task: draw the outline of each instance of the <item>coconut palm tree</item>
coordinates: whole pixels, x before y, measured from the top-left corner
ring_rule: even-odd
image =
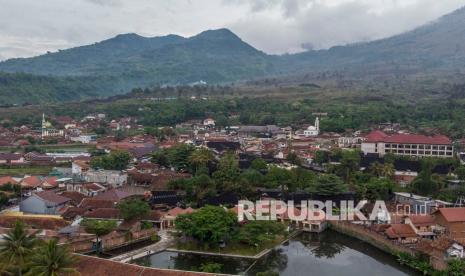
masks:
[[[27,266],[27,262],[31,254],[33,248],[37,241],[34,235],[30,235],[26,232],[24,224],[20,221],[16,221],[14,227],[5,235],[0,243],[0,261],[2,264],[2,271],[14,271],[14,274],[21,275]]]
[[[395,173],[395,168],[393,164],[389,163],[385,164],[384,164],[381,171],[382,171],[382,176],[387,178],[392,179],[394,177]]]
[[[31,259],[30,270],[27,275],[52,276],[56,276],[66,274],[66,275],[73,274],[78,274],[77,270],[73,267],[77,260],[73,255],[71,255],[67,248],[62,246],[58,246],[57,241],[55,240],[50,240],[39,247],[36,252]]]
[[[383,166],[382,164],[378,162],[375,162],[370,165],[370,172],[377,177],[378,177],[382,176],[383,170]]]
[[[198,169],[203,167],[207,167],[208,163],[213,160],[214,157],[212,152],[209,149],[205,148],[201,148],[194,151],[189,158],[189,160],[195,172],[197,172]]]

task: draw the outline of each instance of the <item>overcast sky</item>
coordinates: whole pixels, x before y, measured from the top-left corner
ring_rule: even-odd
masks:
[[[268,53],[281,53],[301,51],[305,49],[314,49],[327,48],[331,46],[385,37],[405,31],[435,19],[465,5],[465,0],[227,0],[0,0],[0,60],[15,57],[27,57],[80,45],[88,44],[109,38],[121,33],[133,32],[145,36],[158,36],[172,33],[190,37],[206,29],[229,28],[244,40],[255,47]]]

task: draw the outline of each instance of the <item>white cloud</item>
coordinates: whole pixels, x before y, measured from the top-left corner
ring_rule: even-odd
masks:
[[[190,36],[205,30],[225,27],[229,28],[255,47],[269,53],[280,53],[300,51],[311,46],[317,48],[325,48],[335,45],[384,37],[411,29],[465,5],[465,0],[278,0],[76,0],[14,0],[0,0],[0,59],[24,56],[31,56],[59,49],[93,43],[119,34],[132,32],[147,36],[156,36],[172,33]]]

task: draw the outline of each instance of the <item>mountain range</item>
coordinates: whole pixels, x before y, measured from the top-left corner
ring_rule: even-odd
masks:
[[[315,72],[338,71],[347,74],[413,74],[427,72],[455,73],[462,72],[465,61],[465,8],[461,8],[432,22],[408,32],[376,41],[333,47],[326,50],[315,50],[296,54],[276,55],[269,55],[249,45],[228,29],[209,30],[189,38],[173,35],[149,38],[133,34],[122,34],[110,39],[89,45],[72,48],[31,58],[17,58],[0,62],[0,103],[6,104],[30,102],[34,103],[63,101],[114,95],[127,92],[130,88],[160,85],[172,85],[187,84],[203,80],[214,84],[259,78]]]

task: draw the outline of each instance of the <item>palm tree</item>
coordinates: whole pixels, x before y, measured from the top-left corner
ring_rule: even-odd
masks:
[[[189,158],[189,160],[195,172],[200,168],[205,167],[207,167],[208,163],[212,160],[213,160],[213,155],[211,151],[209,149],[205,148],[201,148],[194,151]]]
[[[383,165],[380,163],[376,161],[377,162],[372,163],[370,167],[370,172],[377,177],[378,177],[382,176],[383,172]]]
[[[2,264],[2,268],[8,270],[14,270],[18,275],[22,275],[23,270],[27,267],[27,262],[31,254],[33,248],[36,243],[36,239],[34,235],[30,235],[26,232],[24,224],[20,221],[16,221],[14,227],[5,235],[0,243],[0,256]]]
[[[31,260],[31,267],[28,275],[52,276],[56,276],[66,274],[78,274],[77,270],[72,266],[77,262],[77,258],[70,254],[67,248],[62,246],[58,246],[57,241],[55,240],[50,240],[40,246],[37,250],[36,254],[34,254]]]
[[[387,178],[392,179],[394,177],[395,173],[395,168],[393,164],[389,163],[385,164],[384,164],[382,168],[382,176]]]

